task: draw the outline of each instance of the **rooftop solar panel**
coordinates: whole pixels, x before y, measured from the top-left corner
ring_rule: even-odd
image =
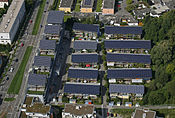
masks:
[[[140,94],[144,94],[144,86],[142,85],[132,85],[118,84],[110,84],[109,87],[109,93],[125,93]]]
[[[108,34],[130,34],[141,35],[142,33],[142,27],[137,27],[139,26],[135,27],[126,27],[112,26],[105,26],[105,33]]]
[[[91,69],[83,68],[69,68],[68,73],[68,77],[71,78],[75,78],[90,79],[97,79],[98,75],[98,70],[97,69],[93,69],[89,68]]]
[[[40,41],[39,49],[40,48],[42,50],[55,50],[56,46],[56,40],[44,40],[46,39]]]
[[[137,78],[152,78],[152,73],[151,69],[137,68],[120,68],[122,69],[118,68],[120,69],[108,69],[107,72],[108,75],[106,76],[109,78],[117,78],[115,79],[120,78],[132,78],[130,79]]]
[[[98,61],[98,55],[96,54],[72,54],[72,62],[75,63],[97,63]]]
[[[96,50],[97,48],[97,42],[95,41],[74,41],[74,48],[75,50],[88,49]]]
[[[149,40],[105,40],[104,43],[106,49],[151,49],[151,41]]]
[[[109,62],[115,62],[130,63],[139,63],[150,64],[151,62],[151,60],[150,55],[136,54],[126,54],[112,53],[107,53],[106,60]]]
[[[88,24],[74,23],[73,28],[73,30],[84,31],[90,32],[94,32],[98,33],[99,31],[99,25]]]
[[[84,4],[87,5],[91,5],[91,1],[93,0],[84,0]]]
[[[51,57],[47,56],[35,56],[34,61],[34,66],[41,67],[39,66],[51,67]]]
[[[45,34],[55,34],[59,35],[61,30],[61,26],[59,25],[46,25],[44,31]]]
[[[34,74],[29,74],[28,81],[29,86],[30,85],[41,86],[45,86],[46,82],[46,75]]]
[[[47,19],[47,23],[50,24],[62,24],[63,22],[64,16],[64,12],[62,11],[49,11],[48,18]]]
[[[95,95],[99,95],[100,93],[100,85],[94,84],[88,85],[90,84],[76,83],[77,84],[71,83],[66,83],[64,86],[64,93],[77,94],[82,94]]]

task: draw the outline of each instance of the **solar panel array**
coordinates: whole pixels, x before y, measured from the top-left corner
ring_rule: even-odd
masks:
[[[117,84],[110,84],[109,87],[109,93],[125,93],[140,94],[144,94],[144,85],[131,85]]]
[[[137,27],[139,26],[135,27],[126,27],[112,26],[105,26],[105,33],[108,34],[132,34],[141,35],[142,33],[142,27]]]
[[[84,53],[86,54],[72,54],[72,62],[75,63],[97,63],[98,61],[98,55],[96,54],[88,54]]]
[[[106,49],[151,49],[151,41],[149,40],[105,40],[104,43]]]
[[[117,78],[115,79],[120,78],[132,78],[130,79],[135,78],[150,78],[152,77],[152,73],[151,69],[137,68],[119,68],[117,69],[108,69],[107,72],[108,76],[107,74],[107,78]]]
[[[56,40],[46,40],[44,39],[40,41],[39,49],[40,48],[42,50],[55,50],[56,46]]]
[[[95,95],[99,95],[100,93],[100,85],[97,85],[93,84],[95,85],[91,84],[91,85],[81,83],[77,84],[70,83],[66,83],[64,86],[64,93],[77,94],[82,94]]]
[[[84,5],[91,5],[92,0],[84,0]]]
[[[84,31],[90,32],[94,32],[98,33],[99,31],[99,25],[88,24],[74,23],[73,28],[73,30]]]
[[[62,24],[63,22],[64,16],[64,12],[62,11],[49,11],[48,18],[47,19],[47,23],[50,24]]]
[[[95,41],[74,41],[74,49],[76,50],[87,49],[91,49],[96,50],[97,48],[97,42]]]
[[[51,57],[49,56],[35,56],[34,61],[34,66],[41,67],[39,66],[51,67]]]
[[[98,75],[98,70],[97,69],[93,69],[81,68],[69,68],[68,73],[68,77],[71,78],[75,78],[90,79],[97,79]]]
[[[46,82],[46,75],[36,74],[29,74],[28,81],[29,86],[30,85],[41,86],[45,86]]]
[[[59,35],[61,30],[61,26],[59,25],[45,25],[44,33],[47,34],[55,34]]]
[[[107,53],[106,58],[107,62],[116,62],[131,63],[139,63],[150,64],[151,62],[151,60],[150,55],[136,54],[126,54],[112,53]]]

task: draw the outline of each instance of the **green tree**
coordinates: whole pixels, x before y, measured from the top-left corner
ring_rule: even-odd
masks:
[[[126,4],[128,5],[132,4],[133,1],[131,0],[126,0]]]

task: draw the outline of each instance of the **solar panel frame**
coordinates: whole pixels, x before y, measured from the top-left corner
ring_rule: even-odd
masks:
[[[97,42],[95,41],[74,41],[74,43],[73,47],[75,50],[88,49],[96,50],[97,48]]]
[[[39,49],[40,48],[42,50],[55,50],[56,46],[56,40],[46,40],[44,39],[40,41]]]
[[[51,12],[50,10],[47,18],[47,23],[50,24],[62,24],[63,23],[64,15],[64,11],[55,11],[51,10]]]
[[[59,25],[45,25],[44,33],[47,34],[54,34],[59,35],[61,30],[61,26]]]
[[[78,23],[74,23],[73,28],[71,29],[81,31],[94,32],[98,33],[99,31],[99,25],[87,24]]]
[[[90,54],[92,53],[86,54],[87,53],[83,54],[80,54],[78,53],[74,54],[76,53],[72,54],[72,59],[71,57],[72,63],[97,63],[98,61],[98,55],[96,54]]]
[[[36,74],[31,74],[30,72],[28,79],[28,85],[41,86],[45,86],[47,77],[46,75]]]
[[[49,56],[35,56],[34,60],[34,64],[33,65],[37,67],[43,66],[46,67],[51,67],[51,57]]]

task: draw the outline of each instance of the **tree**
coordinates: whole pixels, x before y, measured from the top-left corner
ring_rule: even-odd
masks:
[[[132,4],[133,1],[131,0],[126,0],[126,4],[128,5]]]
[[[150,94],[148,98],[148,100],[149,104],[158,105],[159,104],[163,104],[165,101],[166,100],[164,94],[158,91],[153,91],[151,92],[150,93]]]

